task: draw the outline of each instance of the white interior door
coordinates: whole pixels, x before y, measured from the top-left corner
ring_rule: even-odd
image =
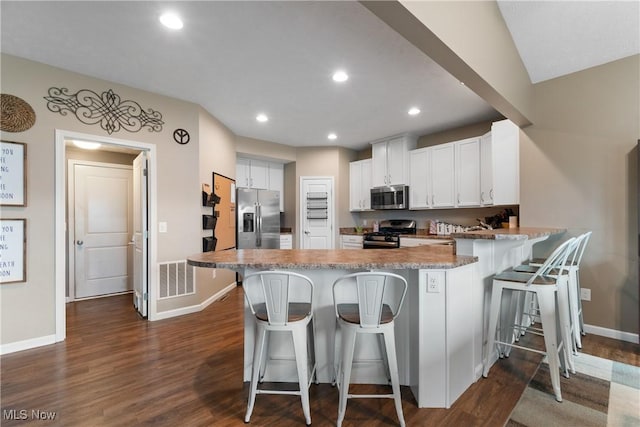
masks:
[[[301,177],[301,219],[302,229],[300,247],[303,249],[334,249],[334,242],[333,224],[334,218],[333,177]]]
[[[83,298],[121,292],[131,290],[128,268],[128,243],[132,225],[132,171],[130,166],[122,165],[91,165],[75,164],[74,169],[74,255],[75,259],[74,266],[75,298]]]
[[[148,164],[146,156],[146,152],[142,151],[136,158],[133,163],[133,235],[132,242],[134,247],[133,266],[134,286],[133,302],[136,309],[141,316],[147,317],[148,303],[148,235],[147,188]]]

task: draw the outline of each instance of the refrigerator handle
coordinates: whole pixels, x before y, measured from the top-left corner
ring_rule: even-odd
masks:
[[[262,229],[261,204],[257,203],[256,204],[255,208],[256,212],[256,217],[255,221],[256,221],[255,227],[256,231],[256,247],[261,247]]]

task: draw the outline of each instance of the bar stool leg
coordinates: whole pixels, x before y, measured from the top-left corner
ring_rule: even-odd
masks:
[[[337,427],[341,426],[346,412],[346,408],[349,391],[349,387],[356,336],[356,332],[351,328],[347,327],[342,329],[342,350],[341,365],[339,375],[339,403],[338,412]]]
[[[261,368],[260,364],[262,359],[262,353],[264,352],[264,348],[266,331],[262,325],[258,324],[256,328],[257,337],[254,349],[252,372],[252,376],[251,380],[247,411],[244,420],[247,424],[250,420],[254,406],[257,392],[257,387]]]
[[[501,305],[502,291],[502,286],[494,283],[491,295],[489,325],[487,331],[487,343],[484,351],[485,353],[483,371],[483,377],[487,378],[489,370],[491,359],[495,345],[497,329],[497,324]]]
[[[581,338],[581,328],[579,308],[580,294],[577,276],[578,272],[577,268],[571,268],[569,271],[569,298],[570,298],[573,334],[574,341],[577,354],[577,349],[582,349]]]
[[[385,328],[383,333],[387,356],[388,366],[388,370],[390,373],[395,406],[397,414],[401,427],[405,427],[405,421],[403,415],[402,403],[397,364],[397,358],[395,344],[394,330],[390,328]]]
[[[294,328],[292,332],[298,376],[301,400],[303,411],[307,425],[311,424],[309,396],[308,360],[307,345],[307,341],[305,331],[303,328]]]
[[[567,367],[571,373],[575,374],[575,370],[572,347],[573,339],[571,331],[570,308],[566,277],[557,279],[558,318],[561,327],[560,332],[561,338],[564,343],[563,348]]]
[[[389,361],[387,353],[385,346],[386,346],[386,340],[384,334],[376,334],[377,339],[385,372],[386,377],[389,384],[391,384],[392,380],[390,369]]]
[[[555,312],[556,310],[556,305],[555,290],[551,289],[539,290],[537,293],[541,321],[544,332],[545,350],[547,355],[552,385],[557,402],[561,402],[562,398],[560,389],[559,358],[557,344],[557,339],[556,324],[557,320]]]

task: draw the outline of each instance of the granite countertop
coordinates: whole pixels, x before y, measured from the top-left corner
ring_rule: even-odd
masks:
[[[224,268],[234,270],[241,268],[270,269],[449,269],[471,264],[477,261],[476,257],[454,255],[451,247],[439,246],[424,246],[386,250],[357,250],[335,249],[324,250],[312,249],[303,250],[297,249],[290,250],[268,249],[244,249],[201,253],[188,257],[188,264],[200,267],[217,268]]]
[[[518,228],[506,228],[490,230],[483,230],[454,233],[450,234],[452,238],[461,239],[476,239],[499,240],[525,240],[548,236],[555,234],[560,234],[566,232],[567,229],[534,227],[520,227]]]

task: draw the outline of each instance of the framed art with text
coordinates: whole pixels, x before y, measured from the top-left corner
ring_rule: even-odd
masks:
[[[0,141],[0,206],[26,206],[26,144],[22,143],[6,141]]]
[[[0,219],[0,284],[26,281],[26,219]]]

